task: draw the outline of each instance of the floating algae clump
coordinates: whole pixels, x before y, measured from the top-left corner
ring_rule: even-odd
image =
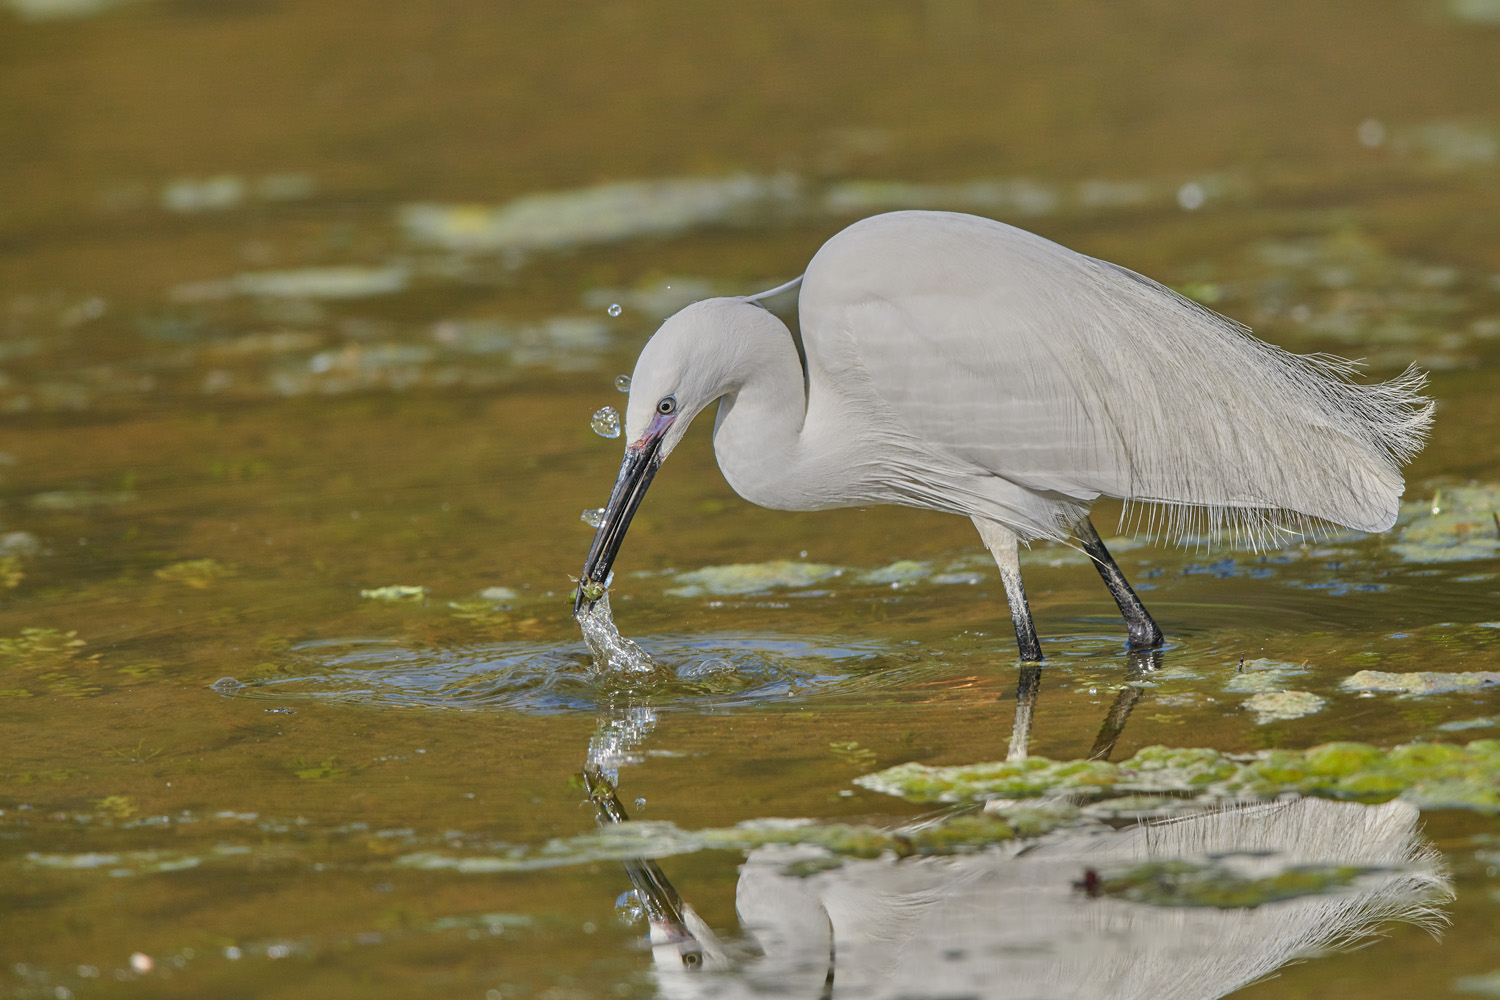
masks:
[[[235,570],[211,558],[204,558],[174,563],[156,570],[154,574],[158,579],[181,583],[194,589],[208,589],[221,579],[235,575]]]
[[[552,841],[538,848],[512,844],[501,854],[465,857],[435,852],[418,852],[395,859],[396,866],[477,874],[528,871],[566,865],[644,857],[660,858],[706,850],[749,851],[772,845],[815,847],[827,853],[827,857],[809,866],[804,859],[792,874],[806,875],[835,866],[844,858],[949,856],[976,853],[992,845],[1040,835],[1080,821],[1080,810],[1065,802],[1017,804],[981,814],[963,813],[915,826],[894,829],[875,825],[820,822],[808,819],[756,819],[728,827],[684,830],[668,822],[632,821],[614,822],[595,832]]]
[[[1271,722],[1297,719],[1321,710],[1326,704],[1324,699],[1310,692],[1283,690],[1259,692],[1243,702],[1242,707],[1256,713],[1256,725],[1263,725]]]
[[[1226,692],[1251,694],[1270,693],[1286,690],[1295,676],[1308,674],[1308,665],[1263,658],[1242,661],[1224,687]]]
[[[1403,504],[1402,515],[1417,515],[1400,530],[1399,540],[1391,547],[1401,558],[1415,562],[1444,562],[1493,558],[1500,550],[1500,533],[1497,529],[1496,513],[1500,511],[1500,485],[1448,487],[1438,491],[1430,503],[1421,501]]]
[[[1482,671],[1448,673],[1427,671],[1396,673],[1368,670],[1361,670],[1345,679],[1341,685],[1345,690],[1375,692],[1387,692],[1416,695],[1453,692],[1469,693],[1487,690],[1500,690],[1500,672]]]
[[[427,588],[421,586],[401,585],[389,585],[371,589],[363,589],[359,592],[362,598],[387,601],[418,601],[424,599],[428,594]]]
[[[1079,809],[1065,802],[1050,802],[1026,805],[1014,805],[992,813],[955,815],[934,823],[899,829],[888,829],[876,826],[775,821],[752,821],[732,827],[697,832],[706,847],[748,850],[772,844],[814,845],[841,857],[875,857],[887,854],[898,856],[943,856],[976,851],[993,844],[1039,835],[1079,819]]]
[[[924,802],[950,802],[995,796],[1014,798],[1039,797],[1058,790],[1097,792],[1112,788],[1122,781],[1121,767],[1107,762],[1089,761],[1056,762],[1038,756],[1021,760],[939,768],[913,763],[900,765],[875,774],[856,779],[856,783],[870,789]]]
[[[837,566],[808,562],[779,560],[762,563],[713,566],[677,575],[676,582],[681,585],[665,592],[672,596],[685,597],[739,595],[763,592],[778,587],[806,587],[841,574],[843,569]]]
[[[863,572],[857,578],[858,583],[868,585],[892,585],[897,586],[919,582],[925,579],[932,573],[932,563],[910,560],[898,560],[886,566]]]
[[[1321,797],[1376,802],[1400,796],[1424,809],[1457,808],[1500,813],[1500,740],[1478,740],[1463,746],[1448,744],[1411,744],[1384,751],[1366,744],[1343,742],[1320,745],[1304,751],[1275,750],[1248,757],[1232,757],[1211,749],[1145,748],[1128,760],[1116,764],[1099,761],[1055,761],[1035,757],[1022,761],[944,767],[906,763],[856,780],[863,787],[920,802],[954,802],[992,797],[1021,798],[1063,793],[1102,797],[1159,793],[1189,794],[1195,798],[1216,800],[1296,793]]]

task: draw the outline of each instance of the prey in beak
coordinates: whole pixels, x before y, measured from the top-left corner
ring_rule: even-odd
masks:
[[[610,576],[612,567],[628,527],[663,459],[661,451],[664,436],[676,418],[676,412],[665,413],[657,411],[641,438],[628,446],[615,484],[587,556],[575,596],[575,615],[592,607],[601,596]]]

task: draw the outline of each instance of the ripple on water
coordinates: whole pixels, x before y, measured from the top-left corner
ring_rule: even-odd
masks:
[[[642,639],[658,671],[642,677],[602,677],[580,642],[538,643],[504,642],[440,648],[410,648],[388,640],[366,639],[324,640],[295,647],[280,676],[250,680],[235,688],[220,682],[213,688],[226,696],[278,699],[296,697],[356,704],[421,706],[464,711],[500,709],[540,714],[595,711],[602,691],[628,685],[642,703],[701,710],[739,707],[838,692],[899,687],[909,671],[892,669],[891,650],[877,641],[755,633],[712,633],[693,635],[669,634]]]

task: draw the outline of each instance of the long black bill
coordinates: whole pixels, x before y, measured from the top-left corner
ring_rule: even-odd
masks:
[[[662,461],[661,450],[663,437],[673,421],[670,415],[658,415],[639,440],[628,447],[600,525],[593,540],[580,578],[575,600],[575,614],[587,606],[591,608],[602,592],[627,529]]]

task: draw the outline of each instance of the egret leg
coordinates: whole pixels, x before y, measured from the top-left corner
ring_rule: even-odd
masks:
[[[1138,649],[1158,647],[1163,641],[1163,635],[1103,543],[1090,520],[1085,516],[1074,525],[1074,532],[1085,551],[1092,559],[1102,579],[1115,601],[1128,627],[1130,647]]]
[[[996,561],[1004,585],[1016,635],[1020,659],[1024,661],[1041,661],[1043,657],[1025,593],[1020,571],[1018,550],[1019,540],[1017,535],[1004,525],[977,517],[972,519],[978,530],[984,543]]]

